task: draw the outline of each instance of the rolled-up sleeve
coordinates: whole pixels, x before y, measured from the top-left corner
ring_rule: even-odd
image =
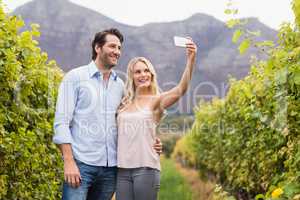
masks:
[[[58,96],[56,104],[56,109],[54,123],[54,131],[53,142],[57,144],[63,144],[68,143],[72,144],[73,142],[72,134],[70,130],[70,124],[72,121],[77,99],[77,88],[76,90],[77,80],[76,73],[69,71],[71,72],[67,73],[63,79],[62,83],[60,84]]]

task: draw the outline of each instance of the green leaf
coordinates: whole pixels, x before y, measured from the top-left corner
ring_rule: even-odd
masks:
[[[25,24],[23,20],[20,20],[16,18],[16,24],[17,28],[20,28],[24,26]]]
[[[262,194],[259,194],[255,196],[255,200],[264,200],[265,198],[266,197]]]
[[[273,41],[267,40],[262,42],[258,42],[255,44],[259,47],[265,46],[270,47],[274,47],[275,45]]]
[[[240,24],[241,23],[239,19],[231,19],[227,21],[226,24],[228,28],[232,28]]]
[[[236,198],[232,196],[230,196],[225,199],[227,200],[236,200]]]
[[[282,69],[276,73],[276,82],[279,84],[285,84],[287,81],[287,75],[288,73],[286,69]]]
[[[299,113],[295,111],[291,111],[290,115],[293,116],[295,116]]]
[[[294,81],[296,85],[300,85],[300,70],[299,70],[295,72],[294,75]]]
[[[33,36],[40,37],[40,32],[38,30],[40,26],[38,25],[40,24],[31,24],[32,31],[31,31]]]
[[[245,39],[239,46],[239,50],[240,54],[244,54],[248,49],[250,47],[250,43],[251,43],[250,39]]]
[[[269,116],[265,115],[261,117],[260,118],[261,122],[265,123],[266,121],[267,123],[268,118],[268,117]]]
[[[232,38],[233,43],[237,43],[239,39],[243,34],[244,32],[240,29],[239,29],[235,31]]]
[[[247,30],[247,33],[254,36],[258,36],[257,37],[261,35],[261,32],[259,31],[253,31]]]
[[[232,13],[232,10],[231,9],[227,9],[223,12],[228,15]]]
[[[299,193],[300,191],[300,186],[298,184],[294,183],[291,183],[287,185],[284,187],[284,193],[285,193],[287,197],[292,198],[294,195]]]

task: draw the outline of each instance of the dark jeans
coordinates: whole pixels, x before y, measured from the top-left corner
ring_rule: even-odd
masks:
[[[76,162],[80,172],[82,180],[80,186],[76,188],[72,188],[68,183],[64,183],[63,188],[63,195],[62,199],[65,200],[111,200],[116,187],[116,183],[117,167],[104,167],[94,166],[88,165],[80,161],[76,160]]]
[[[160,187],[160,170],[144,167],[141,168],[136,168],[130,169],[118,168],[117,182],[116,199],[119,200],[157,200]]]

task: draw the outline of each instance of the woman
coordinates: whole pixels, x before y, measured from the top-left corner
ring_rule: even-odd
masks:
[[[156,127],[162,116],[164,110],[178,101],[181,96],[183,96],[187,89],[191,78],[194,66],[197,49],[195,44],[190,38],[190,42],[186,44],[187,61],[185,70],[178,85],[170,90],[160,94],[157,83],[155,70],[150,62],[146,58],[138,57],[131,60],[128,65],[127,72],[128,78],[125,87],[125,95],[122,101],[118,114],[118,165],[119,169],[118,173],[116,199],[119,200],[156,200],[160,185],[160,160],[159,156],[152,147],[155,140]]]

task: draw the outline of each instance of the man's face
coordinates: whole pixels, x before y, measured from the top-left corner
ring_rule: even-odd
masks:
[[[106,40],[105,44],[101,47],[95,46],[96,50],[97,54],[98,54],[97,59],[100,59],[100,61],[104,66],[105,68],[109,69],[117,65],[119,57],[120,57],[121,53],[121,43],[119,39],[119,38],[114,35],[112,35],[108,34],[107,36],[106,34]]]

